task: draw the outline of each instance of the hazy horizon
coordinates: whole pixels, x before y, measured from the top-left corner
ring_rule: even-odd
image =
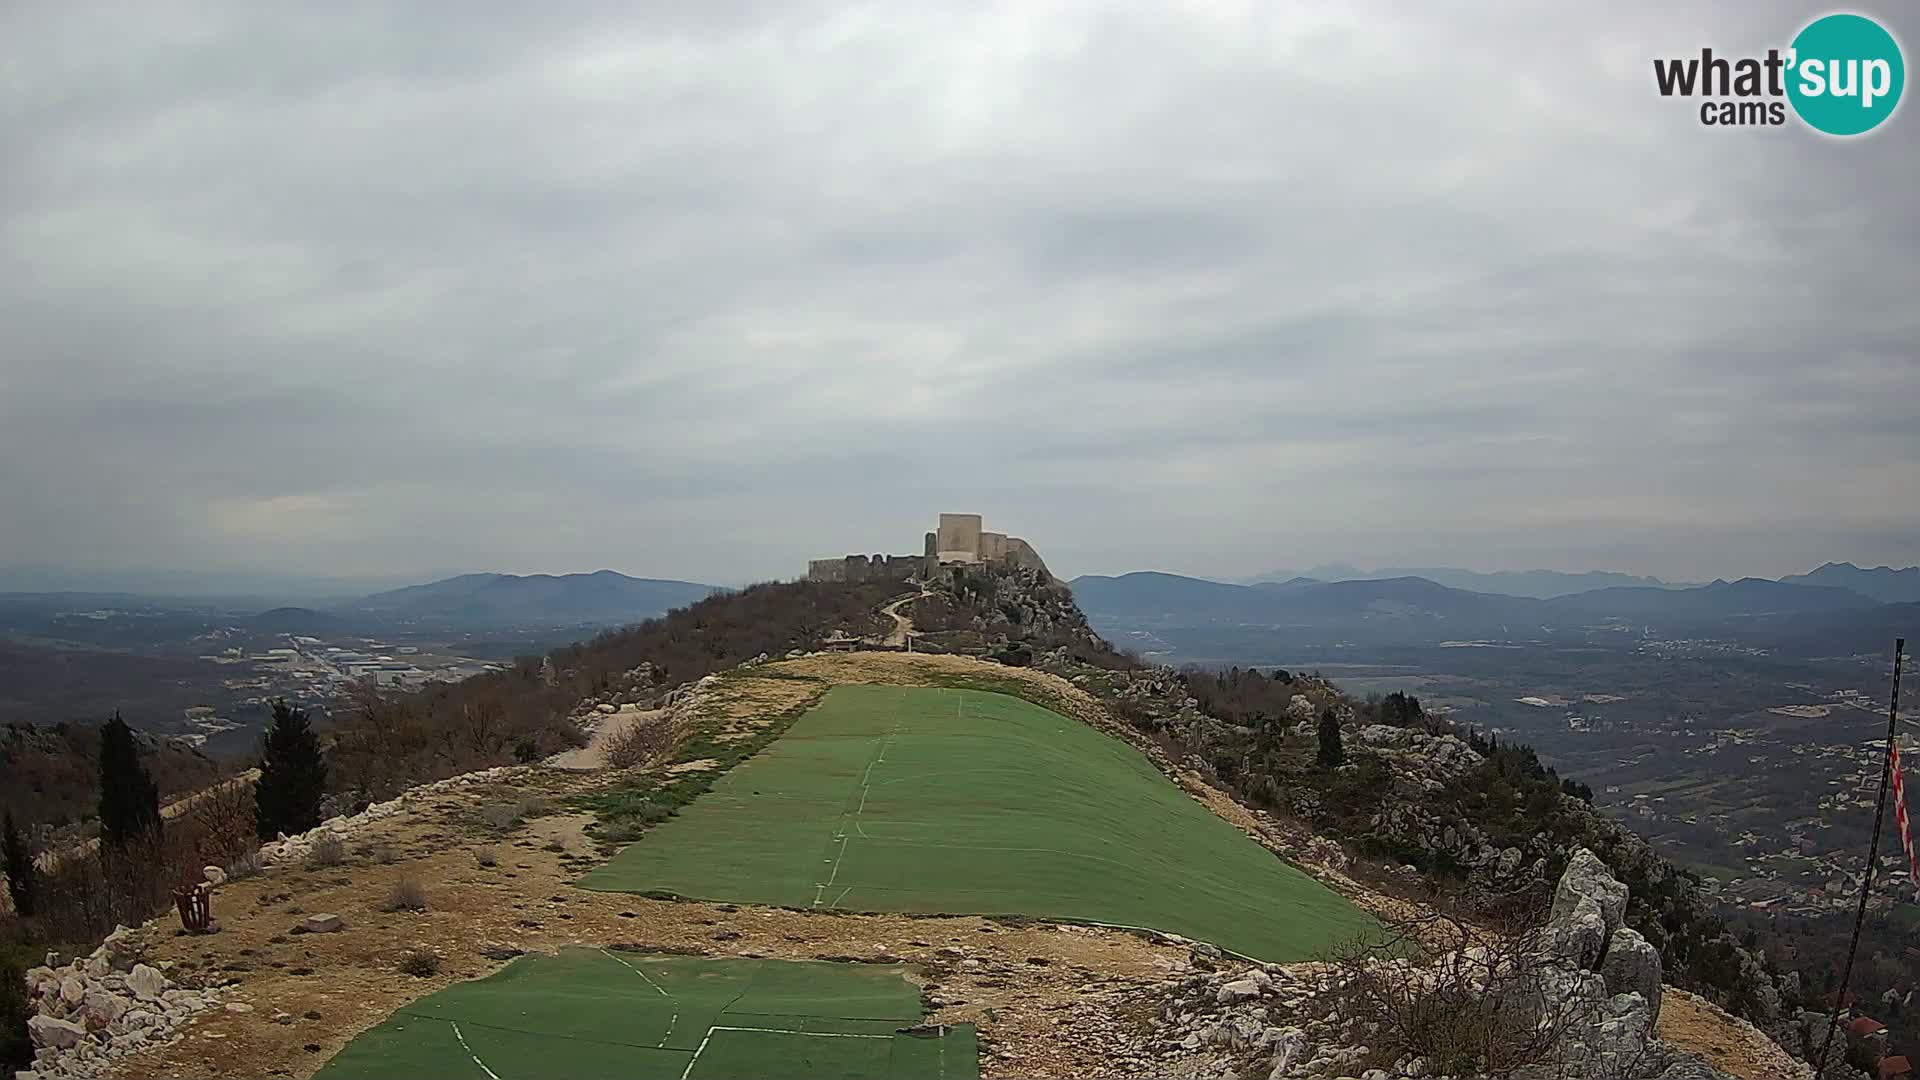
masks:
[[[1824,562],[1920,564],[1919,338],[1920,120],[1910,105],[1870,137],[1829,140],[1797,126],[1717,130],[1654,90],[1653,58],[1776,47],[1825,6],[1636,3],[1587,8],[1517,4],[856,6],[822,0],[464,7],[459,18],[405,8],[283,8],[194,2],[114,12],[38,3],[0,9],[11,58],[0,128],[0,564],[422,579],[438,566],[580,571],[729,583],[798,575],[809,557],[913,550],[939,510],[980,511],[991,528],[1028,538],[1062,575],[1156,569],[1226,580],[1311,564],[1612,569],[1684,582],[1804,572]],[[1875,2],[1858,8],[1920,43],[1914,9]]]
[[[86,569],[0,565],[0,592],[90,592],[193,596],[270,596],[342,598],[469,574],[549,575],[588,574],[607,569],[635,578],[680,580],[732,589],[765,580],[790,580],[801,576],[805,564],[788,573],[758,577],[740,576],[716,579],[682,578],[635,568],[601,567],[510,569],[491,568],[439,569],[360,576],[313,575],[255,570],[190,570],[179,568],[135,568]],[[1774,578],[1810,572],[1820,563],[1774,574],[1723,573],[1700,579],[1677,579],[1598,567],[1476,567],[1440,564],[1387,564],[1353,567],[1366,575],[1386,569],[1463,570],[1476,573],[1614,573],[1656,578],[1668,584],[1703,584],[1719,578],[1730,581],[1748,577]],[[1096,570],[1049,567],[1063,578],[1157,572],[1235,584],[1280,580],[1297,573],[1304,575],[1338,560],[1241,574],[1215,574],[1157,566]],[[1879,567],[1856,562],[1864,570]],[[1832,559],[1824,562],[1844,563],[1852,560]]]

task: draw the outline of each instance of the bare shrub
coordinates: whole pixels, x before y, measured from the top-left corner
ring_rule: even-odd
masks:
[[[402,972],[419,977],[429,977],[438,973],[442,965],[441,957],[431,949],[415,947],[404,951],[399,959],[397,966]]]
[[[194,797],[189,809],[173,823],[172,828],[192,843],[194,860],[203,865],[225,865],[258,848],[254,789],[251,781],[236,778],[204,790]]]
[[[673,723],[663,718],[651,718],[636,721],[623,730],[611,736],[603,746],[609,767],[627,769],[645,766],[670,756],[677,743],[677,735]]]
[[[347,854],[345,842],[336,834],[331,832],[324,832],[315,839],[306,859],[307,865],[311,868],[325,868],[339,866],[346,860]]]
[[[76,856],[56,860],[41,872],[39,880],[39,912],[36,919],[40,931],[51,944],[72,946],[101,939],[114,926],[115,906],[108,892],[108,883],[101,859],[85,856]]]
[[[481,807],[477,813],[482,824],[493,830],[503,832],[512,830],[524,823],[515,804],[491,803]]]
[[[381,865],[390,865],[398,861],[398,854],[391,845],[383,842],[378,842],[366,846],[363,850],[363,854],[372,861]]]
[[[228,861],[224,869],[229,880],[241,880],[259,875],[264,869],[264,861],[258,848],[254,847]]]
[[[418,912],[427,910],[428,902],[425,888],[417,879],[402,877],[394,885],[382,909],[388,912]]]
[[[532,796],[520,799],[514,808],[516,816],[521,819],[528,820],[549,815],[555,812],[552,804],[545,797]]]
[[[490,847],[482,847],[474,850],[474,857],[478,866],[485,868],[490,868],[497,865],[497,855],[494,849]]]
[[[1559,1061],[1570,1030],[1587,1019],[1579,1002],[1551,991],[1551,976],[1538,921],[1496,933],[1472,927],[1446,914],[1431,912],[1381,920],[1386,936],[1344,945],[1331,954],[1329,995],[1339,1022],[1354,1025],[1379,1061],[1389,1063],[1407,1056],[1424,1057],[1436,1073],[1485,1075],[1497,1080],[1534,1067],[1551,1069]]]

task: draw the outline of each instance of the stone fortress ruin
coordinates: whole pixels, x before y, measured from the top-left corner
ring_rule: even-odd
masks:
[[[927,579],[942,566],[990,563],[1024,566],[1047,574],[1047,566],[1027,541],[1001,533],[982,531],[982,515],[941,513],[935,530],[925,533],[923,553],[916,555],[853,554],[838,558],[810,560],[806,579],[814,581],[855,581]]]

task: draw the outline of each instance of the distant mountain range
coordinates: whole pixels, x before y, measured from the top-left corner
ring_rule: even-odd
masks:
[[[1327,564],[1299,572],[1280,570],[1248,579],[1248,584],[1262,584],[1304,578],[1321,581],[1376,580],[1416,577],[1461,590],[1543,599],[1608,587],[1643,587],[1667,589],[1690,588],[1692,583],[1669,583],[1658,578],[1603,571],[1570,572],[1542,570],[1479,572],[1456,568],[1435,567],[1417,568],[1385,568],[1367,572],[1347,564]]]
[[[1280,582],[1239,585],[1144,571],[1115,577],[1085,575],[1070,582],[1078,603],[1097,624],[1120,629],[1231,626],[1310,631],[1340,640],[1529,639],[1603,625],[1670,636],[1719,636],[1740,638],[1846,634],[1849,641],[1881,634],[1887,627],[1916,626],[1920,605],[1890,604],[1847,588],[1751,578],[1696,586],[1614,586],[1544,599],[1459,589],[1417,576],[1326,581],[1300,576]]]
[[[640,621],[697,601],[717,591],[714,586],[675,580],[633,578],[608,569],[592,573],[549,575],[467,574],[379,593],[333,606],[337,612],[469,625],[534,625],[617,624]]]
[[[1920,566],[1895,569],[1886,566],[1864,569],[1849,562],[1837,563],[1830,562],[1804,575],[1790,575],[1779,580],[1789,583],[1828,586],[1848,589],[1887,603],[1920,603]]]

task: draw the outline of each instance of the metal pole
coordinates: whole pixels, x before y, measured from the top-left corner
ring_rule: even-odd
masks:
[[[1872,885],[1891,769],[1893,740],[1897,737],[1897,724],[1901,673],[1905,639],[1900,637],[1895,643],[1892,688],[1889,708],[1887,743],[1865,872],[1849,949],[1833,1011],[1834,1024],[1828,1028],[1816,1069],[1816,1077],[1824,1075],[1832,1044],[1849,991],[1852,971]]]

